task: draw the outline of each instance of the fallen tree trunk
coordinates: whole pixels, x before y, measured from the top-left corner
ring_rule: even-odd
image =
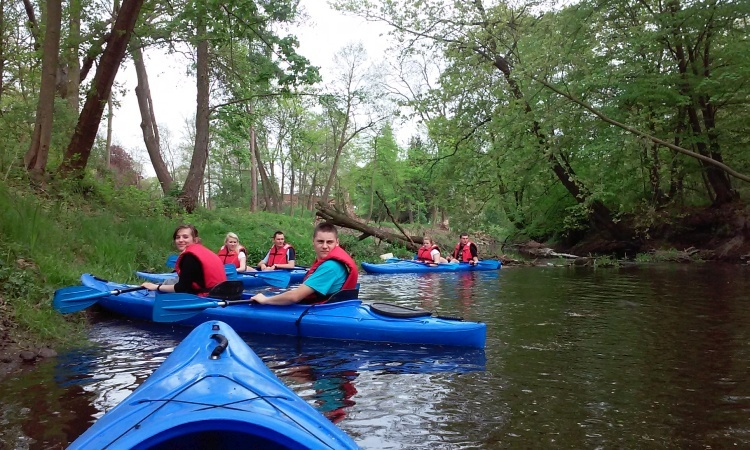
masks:
[[[522,244],[515,244],[515,245],[520,253],[536,257],[543,257],[548,258],[553,257],[557,257],[573,259],[580,258],[576,255],[563,253],[558,253],[550,248],[545,247],[541,244],[532,240]]]
[[[371,236],[395,245],[400,245],[405,247],[411,251],[417,251],[422,242],[422,236],[409,236],[405,234],[398,234],[384,229],[372,227],[364,223],[357,218],[350,216],[344,211],[334,206],[330,206],[321,201],[316,203],[316,215],[329,222],[341,227],[347,228],[359,231],[363,233],[359,238],[361,240]]]

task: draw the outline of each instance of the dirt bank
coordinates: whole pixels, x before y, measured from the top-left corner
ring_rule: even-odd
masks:
[[[56,352],[46,347],[36,347],[31,340],[23,335],[11,319],[10,309],[4,300],[0,295],[0,380],[7,376],[33,367],[35,362],[39,359],[52,357],[56,356]]]

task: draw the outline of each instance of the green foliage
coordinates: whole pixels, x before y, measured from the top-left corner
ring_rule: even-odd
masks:
[[[620,261],[615,257],[606,255],[604,256],[596,257],[593,262],[593,269],[606,268],[620,268]]]

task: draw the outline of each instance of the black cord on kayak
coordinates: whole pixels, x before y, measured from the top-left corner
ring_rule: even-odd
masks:
[[[460,316],[448,316],[436,315],[435,318],[446,320],[457,321],[464,321],[464,318]]]

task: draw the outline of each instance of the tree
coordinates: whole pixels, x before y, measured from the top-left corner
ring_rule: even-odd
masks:
[[[366,67],[367,56],[362,43],[348,45],[341,49],[335,57],[339,75],[335,82],[332,94],[320,97],[326,115],[334,149],[333,160],[327,182],[323,191],[323,199],[328,199],[332,187],[336,178],[339,164],[344,148],[351,140],[364,131],[371,128],[385,118],[377,114],[374,108],[378,97],[377,74],[373,67]]]
[[[35,126],[30,146],[24,158],[24,163],[32,179],[38,182],[42,182],[48,159],[52,132],[55,92],[55,83],[57,71],[62,11],[61,0],[47,0],[45,18],[45,32],[43,48],[42,69],[42,78],[37,109]]]
[[[172,189],[173,180],[169,170],[161,155],[161,141],[148,81],[148,76],[143,58],[143,52],[139,46],[133,47],[133,58],[138,81],[135,91],[139,106],[139,110],[141,115],[141,127],[145,145],[159,183],[164,194],[167,195]]]
[[[139,15],[143,0],[124,0],[107,42],[107,46],[101,58],[73,135],[65,153],[58,171],[63,177],[73,176],[78,177],[82,176],[92,149],[107,100],[120,64],[125,54],[129,40]]]

